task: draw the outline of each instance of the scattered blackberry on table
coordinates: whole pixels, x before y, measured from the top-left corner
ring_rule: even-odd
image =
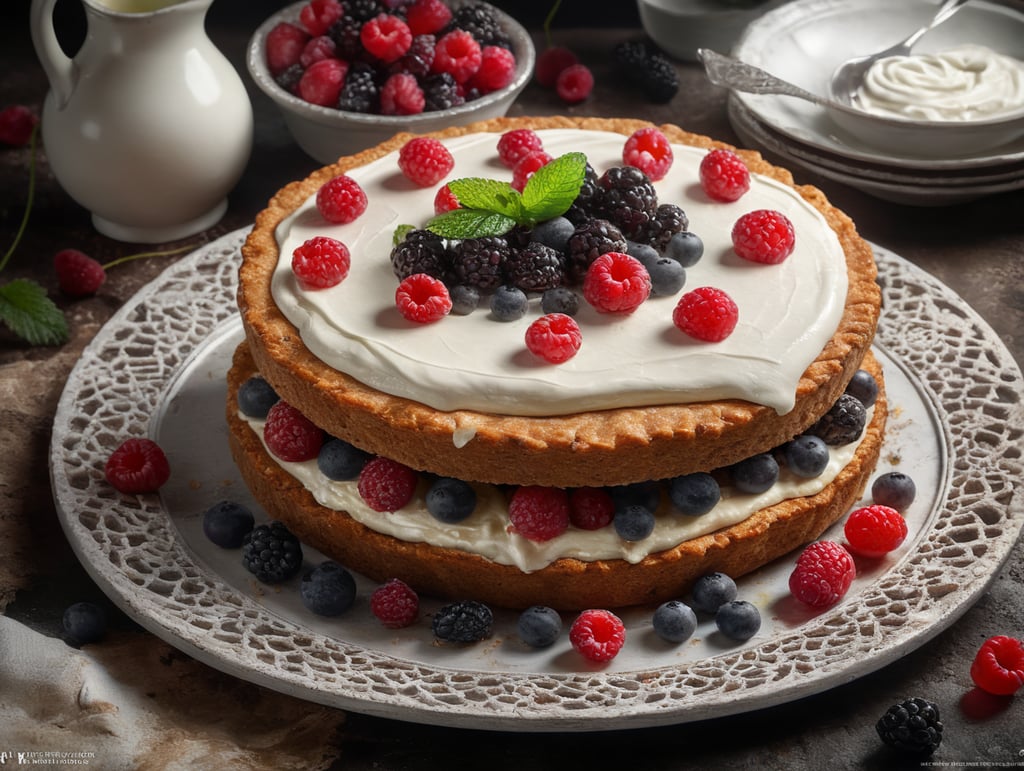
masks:
[[[341,110],[359,113],[377,113],[380,108],[380,90],[373,67],[363,62],[354,62],[350,67],[340,94],[337,107]]]
[[[326,477],[333,481],[345,481],[357,479],[364,466],[373,456],[346,441],[332,437],[322,444],[317,459],[318,470]]]
[[[650,536],[654,529],[656,522],[654,513],[643,505],[633,504],[616,510],[614,515],[612,524],[620,538],[625,541],[634,542],[643,540]]]
[[[827,444],[820,437],[810,434],[803,434],[788,442],[784,447],[784,455],[787,466],[792,473],[801,478],[817,478],[829,464],[830,454]]]
[[[448,642],[467,643],[480,641],[491,636],[493,625],[493,614],[489,607],[477,601],[467,600],[447,604],[437,611],[432,622],[432,629],[435,636],[440,640]]]
[[[735,581],[725,573],[715,572],[700,576],[692,587],[691,592],[693,604],[697,609],[712,614],[716,613],[720,607],[736,598],[738,590]]]
[[[521,640],[528,646],[532,648],[543,648],[550,647],[560,636],[563,625],[561,617],[557,611],[547,606],[535,605],[524,610],[519,616],[517,622],[517,631]]]
[[[275,389],[261,376],[255,375],[246,379],[239,387],[237,394],[237,400],[240,411],[245,415],[249,417],[261,419],[265,418],[270,409],[280,398]]]
[[[337,616],[343,614],[353,605],[356,595],[356,583],[351,573],[337,562],[325,561],[306,573],[301,580],[299,589],[300,597],[305,607],[317,615],[326,616]]]
[[[652,626],[656,634],[662,639],[668,642],[677,643],[684,642],[692,636],[697,626],[697,618],[692,608],[678,600],[671,600],[662,604],[655,610],[652,620]]]
[[[244,537],[242,547],[242,562],[245,568],[264,584],[275,584],[285,581],[297,574],[301,568],[303,557],[302,547],[297,537],[281,521],[273,521],[269,523],[257,526]]]
[[[670,499],[677,510],[681,513],[688,516],[699,516],[708,512],[718,503],[721,497],[721,490],[718,482],[711,474],[704,472],[695,472],[670,479],[669,492]]]
[[[665,255],[679,262],[685,269],[697,264],[703,255],[704,247],[702,239],[693,232],[685,230],[673,235],[669,240],[664,251]]]
[[[873,481],[871,489],[872,499],[874,503],[887,506],[902,512],[906,510],[916,497],[916,485],[911,477],[901,472],[888,472],[879,476]]]
[[[773,455],[769,453],[762,453],[740,461],[730,468],[730,475],[733,485],[741,492],[751,494],[758,494],[771,488],[778,481],[779,471],[779,466]]]
[[[610,252],[626,252],[629,244],[620,229],[605,219],[596,218],[576,227],[567,244],[567,268],[570,280],[575,283],[581,282],[594,261],[603,254]]]
[[[657,207],[643,239],[659,252],[663,252],[667,249],[669,242],[676,234],[687,230],[689,223],[688,217],[683,209],[676,204],[668,203],[662,203]]]
[[[597,205],[603,217],[616,226],[627,239],[640,241],[644,240],[656,216],[658,206],[657,193],[649,177],[640,169],[630,166],[616,166],[607,170],[599,177],[598,184],[600,190]]]
[[[867,417],[866,410],[860,400],[848,394],[843,394],[826,414],[806,431],[820,437],[829,445],[838,446],[850,443],[858,439],[863,431]]]
[[[205,536],[213,543],[223,548],[233,549],[242,546],[246,535],[253,529],[255,522],[253,514],[245,505],[232,501],[224,500],[216,503],[207,508],[203,515],[202,528]]]
[[[489,236],[486,237],[466,239],[459,242],[452,252],[452,271],[458,283],[474,287],[484,292],[494,291],[503,283],[504,265],[511,252],[509,245],[504,238]]]
[[[450,73],[442,72],[424,78],[422,85],[425,101],[425,110],[430,111],[446,110],[463,104],[465,99],[458,84]]]
[[[925,758],[931,756],[941,743],[943,727],[937,705],[922,698],[910,698],[890,707],[876,724],[876,730],[882,742],[902,753],[919,758]]]
[[[505,275],[509,283],[527,292],[540,292],[560,286],[565,278],[565,258],[563,253],[538,241],[534,241],[522,248],[511,250],[504,264]]]
[[[715,618],[716,625],[721,633],[732,640],[745,641],[754,636],[761,627],[761,618],[760,613],[752,603],[741,600],[735,600],[722,604],[716,613]]]
[[[62,618],[62,626],[70,644],[77,646],[97,642],[105,636],[107,629],[107,616],[103,608],[93,602],[83,601],[72,604],[64,612]]]
[[[503,285],[496,288],[490,298],[490,309],[492,317],[498,321],[507,322],[516,321],[524,316],[528,307],[528,299],[525,293],[517,287]]]
[[[579,295],[567,287],[556,287],[544,291],[541,297],[541,309],[545,314],[556,313],[562,313],[569,316],[575,316],[579,309]]]
[[[443,523],[452,524],[460,522],[472,514],[476,507],[477,501],[476,492],[472,486],[464,481],[452,478],[444,477],[435,480],[428,490],[425,501],[427,509],[434,518]]]
[[[624,41],[617,44],[612,50],[612,60],[617,70],[627,82],[639,88],[648,100],[657,103],[667,103],[675,96],[679,88],[678,76],[671,61],[655,48],[642,41]]]
[[[425,229],[416,229],[408,232],[403,240],[391,249],[390,259],[394,273],[400,281],[414,274],[423,273],[442,280],[446,278],[450,271],[450,259],[443,240],[437,235]]]
[[[872,374],[865,370],[857,370],[848,385],[845,392],[857,398],[867,408],[872,407],[877,399],[879,390],[877,382]]]

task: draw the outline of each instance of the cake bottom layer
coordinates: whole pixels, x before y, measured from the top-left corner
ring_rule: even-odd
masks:
[[[750,572],[816,539],[855,505],[875,467],[881,449],[887,414],[881,367],[869,353],[862,366],[879,382],[879,397],[861,443],[852,460],[829,485],[813,496],[790,499],[756,512],[745,521],[652,554],[635,563],[617,559],[591,561],[563,558],[531,573],[464,551],[402,540],[376,532],[343,512],[320,506],[306,488],[279,465],[266,450],[261,439],[237,413],[237,388],[257,371],[246,342],[237,348],[228,377],[227,419],[232,454],[246,484],[270,517],[282,521],[300,540],[352,570],[380,583],[397,576],[423,594],[449,599],[473,599],[500,607],[521,608],[541,603],[561,610],[620,607],[657,603],[682,597],[699,576],[718,570],[735,578]]]

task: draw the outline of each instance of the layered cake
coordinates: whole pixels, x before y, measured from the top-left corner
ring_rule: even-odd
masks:
[[[848,219],[813,188],[794,186],[790,175],[750,152],[738,151],[751,173],[750,189],[734,202],[712,201],[700,187],[699,166],[709,150],[725,146],[670,125],[657,128],[671,142],[672,167],[652,185],[659,202],[675,206],[674,230],[698,234],[704,255],[685,270],[685,285],[620,313],[590,306],[568,270],[563,284],[581,299],[575,318],[582,340],[577,354],[559,364],[539,359],[524,346],[525,329],[542,314],[540,291],[530,291],[522,318],[497,320],[483,285],[479,305],[426,324],[407,320],[395,305],[403,268],[392,257],[405,232],[426,230],[441,186],[454,179],[510,181],[513,173],[498,160],[497,142],[509,130],[531,128],[551,158],[582,152],[590,183],[623,164],[624,142],[649,124],[630,120],[542,118],[493,120],[430,135],[449,149],[455,165],[443,181],[421,188],[400,172],[399,151],[413,138],[406,134],[326,167],[282,189],[259,216],[243,250],[238,299],[246,337],[230,369],[227,415],[234,458],[258,501],[302,540],[372,580],[400,578],[424,593],[520,608],[539,603],[557,608],[618,607],[678,597],[704,572],[742,575],[814,539],[855,504],[877,459],[887,418],[882,373],[869,352],[881,306],[872,253]],[[393,512],[365,499],[358,479],[326,476],[316,458],[286,461],[267,448],[263,417],[239,410],[238,389],[257,376],[328,438],[408,471],[416,491]],[[650,527],[570,522],[540,533],[510,519],[509,507],[521,493],[538,507],[546,490],[556,508],[587,500],[635,508],[638,497],[653,514]],[[699,286],[726,290],[739,312],[734,331],[715,343],[691,338],[673,324],[673,311],[682,295]],[[737,257],[730,235],[737,218],[750,211],[780,212],[793,224],[793,251],[772,265]],[[343,243],[351,257],[344,280],[328,288],[311,288],[296,278],[291,261],[296,247],[323,235]],[[367,207],[352,223],[331,224],[315,205],[319,188],[343,174],[365,191]],[[853,437],[831,438],[819,426],[843,419],[844,394],[855,375],[872,380],[872,396]],[[828,439],[827,465],[812,475],[788,467],[786,448],[809,433]],[[473,491],[470,513],[440,517],[426,498],[441,480],[456,480]],[[778,468],[764,490],[733,472],[753,460]],[[682,502],[693,479],[715,490],[714,502],[698,512]],[[519,225],[504,236],[514,250],[531,243],[531,226]],[[444,269],[437,276],[452,288],[467,274]],[[624,240],[623,251],[633,250],[644,235],[639,230]]]

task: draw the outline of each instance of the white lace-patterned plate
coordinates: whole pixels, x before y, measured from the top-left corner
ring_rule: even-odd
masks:
[[[89,573],[121,608],[156,635],[216,668],[256,683],[331,706],[398,719],[484,729],[547,731],[618,729],[686,722],[761,708],[822,691],[888,664],[950,626],[980,596],[1007,557],[1024,523],[1024,507],[1010,480],[1024,476],[1020,445],[1024,429],[1024,392],[1020,370],[993,331],[948,288],[888,251],[876,250],[886,299],[878,339],[893,411],[879,472],[898,468],[914,476],[920,495],[906,515],[911,529],[907,543],[887,559],[862,564],[860,575],[842,603],[819,614],[798,607],[785,588],[792,561],[784,559],[740,581],[740,596],[761,608],[764,626],[745,644],[728,641],[704,618],[694,638],[678,646],[661,642],[650,629],[651,608],[624,612],[628,643],[616,659],[601,667],[589,665],[571,650],[565,634],[550,650],[528,650],[515,635],[515,613],[497,612],[494,637],[470,647],[436,644],[430,631],[430,600],[416,626],[388,632],[371,617],[367,599],[373,585],[361,580],[356,605],[338,619],[317,618],[300,604],[296,578],[279,587],[262,587],[243,570],[238,552],[219,549],[202,537],[201,514],[213,502],[229,498],[252,504],[227,451],[223,376],[241,331],[235,308],[236,269],[245,232],[237,230],[173,265],[120,309],[94,339],[69,377],[55,418],[50,459],[55,500],[67,537]],[[173,476],[159,495],[116,495],[103,479],[103,466],[112,448],[133,434],[154,436],[168,451]],[[323,557],[307,550],[309,566]],[[839,525],[826,536],[842,538]]]

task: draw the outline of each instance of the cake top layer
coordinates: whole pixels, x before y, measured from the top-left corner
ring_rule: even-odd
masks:
[[[675,162],[665,178],[655,183],[659,202],[680,205],[706,248],[701,262],[689,269],[682,293],[703,285],[726,290],[739,306],[739,323],[731,336],[718,344],[693,341],[673,326],[672,313],[679,296],[651,297],[630,315],[600,314],[583,302],[577,316],[584,342],[576,357],[559,365],[544,363],[528,352],[523,339],[527,325],[541,314],[538,297],[531,300],[531,309],[519,322],[497,322],[484,306],[467,316],[449,316],[434,324],[418,325],[403,319],[393,303],[397,282],[389,258],[394,230],[401,224],[421,227],[432,217],[435,188],[416,188],[399,173],[397,151],[346,173],[360,183],[369,198],[368,210],[351,225],[331,225],[322,220],[311,197],[277,228],[280,258],[271,283],[275,304],[300,332],[304,345],[326,364],[384,393],[417,401],[442,411],[462,409],[522,416],[562,415],[584,411],[740,398],[785,413],[793,407],[798,380],[835,333],[844,309],[847,289],[846,260],[839,241],[820,213],[786,185],[755,173],[750,191],[733,204],[710,201],[700,189],[697,169],[705,150],[674,144]],[[738,216],[756,209],[777,209],[794,222],[796,249],[781,265],[761,265],[742,260],[733,253],[730,232]],[[301,289],[290,270],[290,256],[297,245],[320,234],[345,242],[352,255],[351,273],[339,286],[320,290]],[[623,135],[611,132],[552,129],[537,132],[551,156],[581,150],[598,173],[622,163]],[[451,177],[512,178],[496,157],[497,133],[479,133],[443,139],[456,159]]]

